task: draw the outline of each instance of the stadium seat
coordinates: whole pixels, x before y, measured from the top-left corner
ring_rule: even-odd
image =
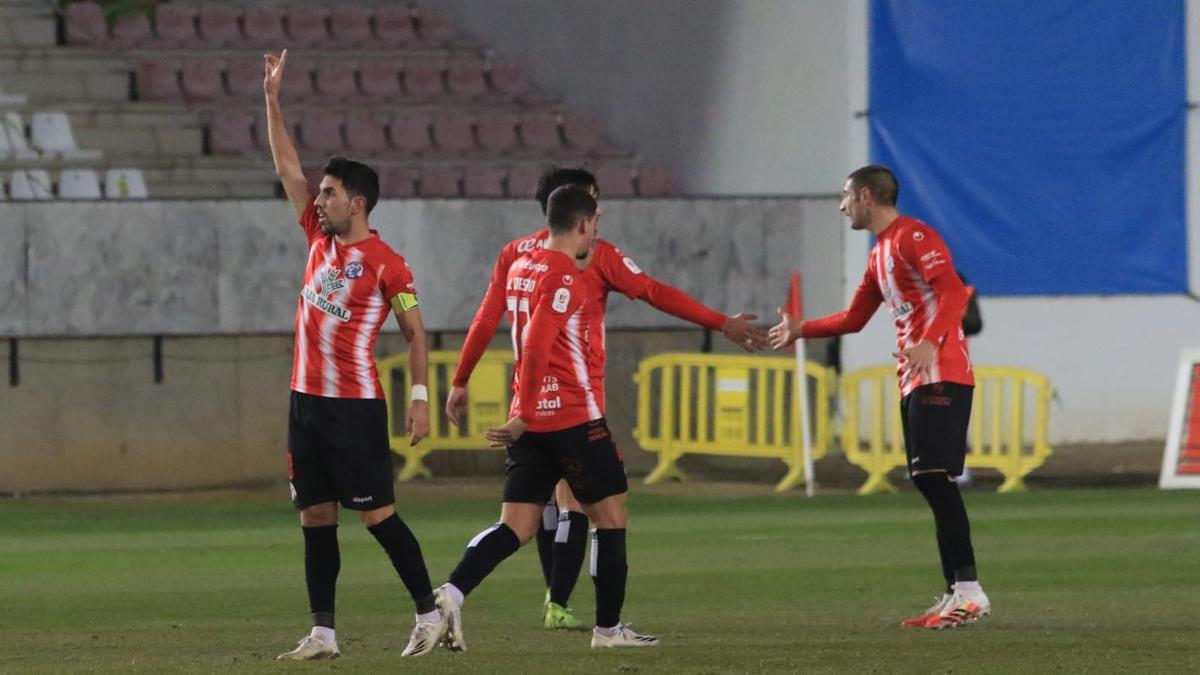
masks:
[[[443,96],[445,92],[441,64],[435,61],[425,60],[416,60],[405,63],[403,74],[404,89],[407,96],[418,100],[431,100]]]
[[[310,60],[289,57],[284,73],[284,81],[281,86],[280,99],[286,102],[302,101],[314,98],[315,94],[313,87],[313,72],[316,64]],[[263,64],[260,60],[258,76],[259,96],[262,97]]]
[[[666,167],[656,166],[643,166],[638,172],[637,188],[640,195],[646,197],[662,197],[674,195],[676,191],[676,185],[674,176]]]
[[[518,116],[514,113],[507,111],[481,111],[478,116],[476,127],[479,146],[484,150],[494,154],[500,154],[507,153],[515,149],[519,144],[517,136]]]
[[[520,135],[523,147],[537,153],[556,153],[562,149],[562,143],[559,130],[557,114],[548,112],[528,112],[521,115],[520,126]]]
[[[460,197],[462,193],[463,169],[459,167],[427,167],[421,172],[420,185],[420,193],[422,197]]]
[[[245,39],[249,44],[278,49],[287,42],[283,27],[283,11],[279,6],[267,4],[255,3],[246,7],[243,19],[243,32]]]
[[[385,45],[390,47],[403,46],[416,40],[415,18],[411,7],[403,3],[391,3],[377,6],[374,15],[374,29],[375,37]]]
[[[29,146],[28,138],[24,122],[19,113],[12,110],[3,114],[2,120],[3,124],[3,132],[6,138],[11,156],[17,160],[35,160],[39,157],[38,153]]]
[[[324,176],[322,167],[314,166],[304,166],[302,169],[310,195],[316,195],[319,191],[319,186]]]
[[[468,100],[480,97],[488,93],[488,88],[484,73],[484,62],[479,59],[464,59],[460,58],[451,60],[446,66],[446,87],[451,99]]]
[[[507,61],[490,62],[487,69],[488,79],[493,92],[509,99],[515,99],[527,93],[533,88],[524,69],[518,64]]]
[[[72,45],[100,45],[108,42],[108,32],[103,9],[98,3],[91,0],[69,3],[65,8],[64,23],[67,42]]]
[[[198,41],[196,25],[197,13],[197,7],[186,3],[170,2],[157,5],[154,20],[154,31],[160,44],[172,46],[190,46]]]
[[[535,195],[537,184],[545,168],[534,164],[521,164],[510,167],[507,178],[507,191],[509,196],[513,198],[530,198]]]
[[[634,185],[634,169],[626,164],[604,164],[595,168],[594,173],[601,195],[607,198],[625,198],[637,196]]]
[[[474,117],[464,112],[452,110],[446,110],[434,115],[432,127],[434,142],[438,150],[444,153],[456,155],[465,154],[475,148],[473,128]]]
[[[244,13],[241,5],[216,2],[207,2],[199,6],[198,17],[199,40],[207,47],[227,46],[240,44],[245,41],[238,23]]]
[[[210,129],[209,140],[210,148],[214,153],[227,154],[256,155],[258,151],[252,131],[255,123],[255,115],[243,110],[221,111],[214,115]]]
[[[504,183],[507,173],[504,168],[485,164],[474,164],[467,167],[464,173],[463,182],[463,191],[466,197],[505,197]]]
[[[225,80],[228,93],[236,99],[261,101],[263,97],[264,63],[263,58],[236,58],[229,61],[226,67],[226,75]]]
[[[420,40],[431,43],[443,44],[452,40],[458,36],[458,31],[452,19],[448,13],[434,6],[428,4],[421,6],[417,11]]]
[[[154,39],[149,16],[145,13],[139,12],[131,14],[126,14],[117,18],[111,30],[111,44],[118,49],[130,49],[140,47],[149,43]]]
[[[181,70],[181,83],[184,99],[188,102],[205,102],[218,100],[225,96],[225,91],[222,76],[225,66],[221,61],[207,58],[198,58],[184,61]]]
[[[398,166],[390,166],[383,169],[380,179],[381,195],[388,197],[397,197],[404,198],[417,196],[417,185],[420,175],[418,171],[412,167]]]
[[[0,127],[0,161],[8,161],[12,158],[13,150],[8,138],[7,133],[1,125]]]
[[[604,141],[604,130],[602,122],[594,116],[578,113],[570,113],[564,116],[563,125],[563,135],[572,150],[581,153],[587,153],[601,145]]]
[[[32,143],[45,156],[56,155],[68,159],[97,159],[103,154],[98,151],[92,150],[82,150],[77,147],[69,117],[63,112],[51,111],[32,114],[30,135]]]
[[[58,198],[65,200],[93,200],[102,198],[101,186],[96,171],[89,169],[68,169],[61,172],[59,181]]]
[[[347,148],[357,152],[369,155],[377,155],[386,152],[388,147],[386,133],[388,119],[385,114],[376,111],[359,109],[347,114],[345,122],[345,136]]]
[[[358,88],[356,82],[356,76],[357,64],[349,60],[335,59],[326,59],[317,63],[315,75],[315,87],[318,94],[323,97],[325,103],[333,103],[335,99],[350,99],[346,102],[354,102],[358,97]]]
[[[114,168],[108,170],[105,175],[104,192],[106,199],[114,200],[137,199],[146,199],[148,195],[143,173],[140,169],[132,168]]]
[[[12,172],[10,183],[10,198],[15,201],[22,200],[49,200],[54,198],[50,177],[47,171],[38,169],[32,170],[20,170]]]
[[[341,133],[342,118],[341,114],[322,109],[314,109],[306,112],[301,118],[299,139],[301,147],[314,152],[327,153],[334,153],[342,151],[345,146]]]
[[[369,45],[373,40],[370,23],[373,12],[370,7],[356,2],[336,2],[333,7],[330,21],[332,38],[337,44],[345,46],[352,45]]]
[[[361,91],[368,99],[384,100],[397,98],[401,93],[399,68],[394,62],[380,59],[365,61],[360,65],[359,78]]]
[[[285,17],[286,31],[293,42],[304,46],[306,50],[323,45],[330,37],[326,23],[330,13],[329,8],[321,4],[301,4],[288,7]]]
[[[402,153],[410,155],[418,155],[429,152],[432,148],[430,134],[430,119],[428,113],[416,112],[402,112],[393,115],[390,127],[390,138],[392,148]]]
[[[28,96],[21,94],[17,94],[5,92],[3,87],[0,85],[0,108],[21,106],[28,102]]]
[[[172,102],[181,100],[180,72],[181,66],[179,61],[166,59],[142,59],[137,62],[136,81],[138,99],[146,101]],[[260,65],[259,72],[260,83],[262,76],[262,70]],[[261,93],[261,83],[259,89]]]

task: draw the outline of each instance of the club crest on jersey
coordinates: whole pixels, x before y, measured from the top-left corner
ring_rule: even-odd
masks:
[[[345,287],[345,282],[342,278],[342,271],[335,267],[331,267],[324,270],[320,273],[320,282],[319,286],[322,297],[330,298],[333,293]],[[359,265],[359,273],[361,276],[361,265]]]
[[[363,265],[359,262],[351,262],[346,265],[345,276],[346,278],[351,280],[359,278],[362,276],[364,270]]]

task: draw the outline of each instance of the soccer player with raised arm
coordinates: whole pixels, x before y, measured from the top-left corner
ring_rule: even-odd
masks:
[[[335,590],[341,561],[337,533],[338,505],[358,512],[358,517],[384,549],[416,605],[416,623],[402,656],[418,656],[430,652],[443,639],[448,623],[437,608],[419,542],[396,513],[385,399],[372,355],[378,334],[391,310],[409,346],[409,374],[414,383],[406,426],[413,445],[429,434],[426,338],[411,273],[404,259],[383,242],[367,221],[379,195],[378,174],[365,164],[337,156],[327,162],[316,198],[309,191],[278,100],[288,51],[266,55],[264,84],[270,145],[276,171],[308,242],[308,260],[296,313],[294,359],[288,427],[288,470],[294,506],[299,512],[304,539],[305,574],[313,626],[296,648],[277,657],[282,660],[309,660],[340,656],[334,624]]]
[[[780,349],[800,337],[826,337],[861,331],[881,303],[886,305],[896,328],[899,385],[902,397],[900,410],[910,476],[932,510],[945,587],[942,595],[924,614],[902,621],[901,626],[940,629],[970,624],[990,614],[991,605],[978,580],[967,513],[955,477],[963,473],[974,384],[973,371],[961,323],[969,298],[943,239],[928,224],[897,213],[898,181],[888,168],[872,165],[855,170],[845,182],[840,209],[849,219],[851,230],[866,230],[877,239],[869,255],[866,272],[845,312],[807,321],[791,319],[780,310],[782,321],[769,331],[772,347]]]
[[[599,238],[580,265],[588,264],[577,276],[585,283],[590,302],[588,314],[592,348],[588,366],[602,411],[604,404],[605,335],[604,318],[609,294],[617,291],[632,299],[641,300],[666,313],[710,330],[719,330],[731,342],[748,351],[766,346],[766,334],[751,323],[757,316],[744,314],[726,316],[707,307],[678,289],[651,278],[613,244]],[[567,605],[585,559],[587,519],[565,481],[556,488],[555,499],[546,505],[536,540],[547,590],[542,621],[547,629],[575,629],[583,627]],[[446,405],[447,417],[457,424],[467,408],[467,382],[507,311],[505,281],[512,262],[544,247],[551,232],[544,228],[509,242],[500,252],[487,289],[469,329],[461,354]],[[555,167],[544,172],[538,183],[535,197],[545,215],[549,195],[560,186],[573,185],[587,190],[595,199],[600,193],[594,175],[585,169]]]
[[[594,246],[598,217],[596,201],[585,189],[569,185],[556,189],[548,199],[549,236],[545,245],[514,261],[502,288],[513,326],[516,377],[509,421],[502,427],[487,429],[486,436],[493,444],[507,446],[506,478],[500,521],[475,536],[446,584],[437,589],[438,602],[451,624],[445,642],[451,650],[465,650],[461,610],[464,600],[497,565],[534,537],[540,525],[542,508],[563,478],[596,528],[593,546],[596,616],[592,647],[655,646],[658,638],[639,634],[620,622],[628,571],[626,562],[627,484],[623,461],[607,427],[587,361],[594,341],[602,338],[591,330],[592,299],[575,266]]]

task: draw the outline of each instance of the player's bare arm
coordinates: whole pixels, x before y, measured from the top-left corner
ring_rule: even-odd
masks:
[[[267,123],[269,143],[276,172],[297,217],[301,217],[311,198],[296,149],[289,133],[278,96],[282,82],[288,52],[285,48],[281,54],[268,53],[264,57],[265,72],[263,85],[266,102]]]
[[[428,382],[428,351],[426,333],[419,308],[415,306],[415,298],[406,293],[399,293],[391,302],[400,329],[408,345],[408,370],[411,386],[426,387]],[[406,433],[410,438],[410,445],[414,446],[429,435],[430,426],[428,400],[410,400],[406,418]]]

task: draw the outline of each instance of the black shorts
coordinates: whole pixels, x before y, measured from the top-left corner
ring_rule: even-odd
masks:
[[[377,399],[342,399],[315,396],[292,391],[290,402],[288,436],[289,477],[294,505],[297,510],[325,502],[338,502],[345,508],[366,511],[395,503],[386,403]]]
[[[909,471],[913,474],[924,471],[944,470],[951,476],[962,475],[967,447],[967,433],[972,406],[973,387],[959,383],[943,382],[920,386],[902,399],[900,409]]]
[[[504,502],[545,504],[553,494],[555,486],[560,479],[566,479],[579,503],[592,504],[611,496],[625,493],[628,489],[622,457],[613,441],[604,419],[600,418],[566,429],[550,432],[527,432],[507,448],[505,495]]]

